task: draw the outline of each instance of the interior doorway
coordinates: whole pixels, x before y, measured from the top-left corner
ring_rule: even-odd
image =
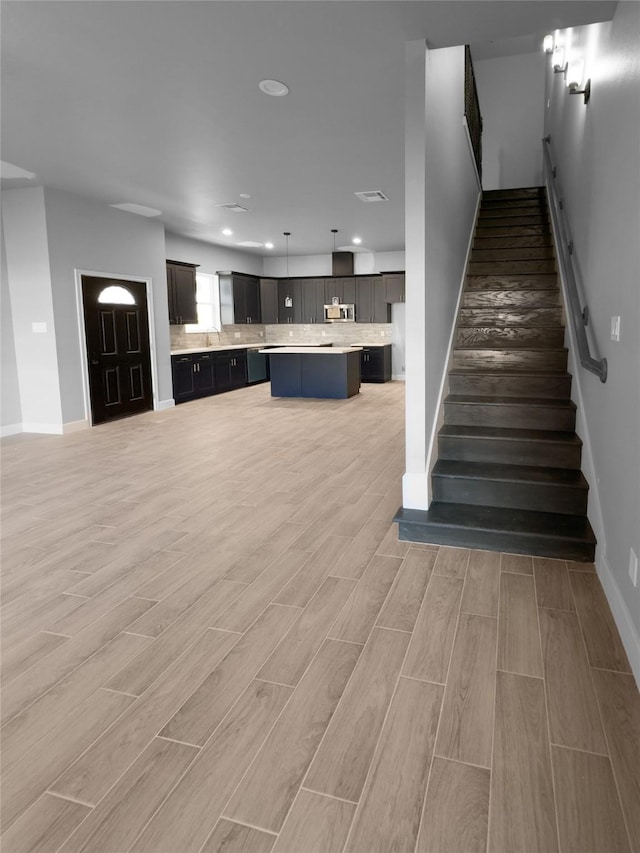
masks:
[[[82,275],[82,292],[91,415],[93,425],[153,409],[153,395],[146,286],[144,282],[87,276]]]

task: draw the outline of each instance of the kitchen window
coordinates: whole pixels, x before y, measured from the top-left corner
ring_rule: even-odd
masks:
[[[202,333],[221,330],[220,305],[219,285],[217,275],[202,273],[198,272],[196,276],[196,296],[198,323],[185,325],[185,332],[190,333]]]

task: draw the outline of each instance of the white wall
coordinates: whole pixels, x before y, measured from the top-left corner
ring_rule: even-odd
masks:
[[[261,256],[243,252],[183,237],[167,232],[165,236],[166,255],[167,259],[199,264],[199,272],[210,274],[223,270],[232,270],[238,272],[261,276],[263,264]]]
[[[547,69],[547,96],[551,104],[546,112],[545,131],[551,134],[551,141],[585,298],[590,310],[590,328],[602,356],[608,359],[608,377],[605,384],[578,365],[574,369],[574,385],[583,402],[583,419],[591,452],[602,517],[602,529],[595,530],[598,537],[597,567],[640,683],[640,586],[634,589],[628,574],[630,548],[640,557],[640,321],[640,148],[640,19],[638,3],[619,3],[613,21],[579,28],[562,35],[572,42],[572,50],[585,58],[585,77],[592,78],[592,96],[586,107],[581,96],[570,96],[564,85],[564,76]],[[610,341],[610,316],[621,315],[621,342]]]
[[[488,190],[492,189],[535,186],[542,185],[542,161],[540,141],[543,135],[545,71],[545,56],[542,51],[532,54],[474,61],[474,68],[483,123],[482,148],[483,187]]]
[[[22,418],[17,369],[8,278],[4,241],[3,233],[1,239],[0,262],[0,285],[1,289],[0,308],[1,334],[0,340],[1,350],[0,413],[1,435],[7,435],[21,431]]]
[[[400,271],[405,269],[405,254],[402,250],[393,252],[380,252],[354,253],[354,274],[372,274],[387,271]],[[307,276],[330,277],[332,273],[332,258],[330,254],[307,256],[289,256],[288,268],[290,277],[303,277]],[[287,265],[286,258],[279,256],[273,257],[265,256],[263,266],[263,275],[273,277],[287,277]]]
[[[55,327],[44,198],[44,190],[39,187],[3,191],[2,197],[3,229],[16,359],[16,369],[20,394],[23,430],[49,433],[61,433],[63,424],[56,343],[57,331]]]
[[[439,408],[442,386],[479,193],[476,172],[463,120],[464,110],[464,47],[427,50],[424,41],[407,43],[405,69],[405,165],[406,279],[406,471],[403,481],[403,505],[408,508],[427,509],[429,501],[428,459]]]
[[[161,222],[111,208],[107,205],[57,190],[45,189],[45,203],[61,394],[64,423],[82,421],[85,415],[81,354],[82,341],[79,336],[76,297],[75,270],[151,279],[157,384],[156,399],[165,406],[173,397],[171,371],[164,238],[164,228]]]

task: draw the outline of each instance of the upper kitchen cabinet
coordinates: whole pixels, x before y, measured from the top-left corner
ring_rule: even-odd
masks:
[[[365,323],[387,323],[391,322],[390,311],[390,306],[386,301],[386,293],[384,283],[380,276],[359,276],[356,280],[356,322]]]
[[[356,304],[356,277],[329,278],[325,278],[325,304],[331,304],[336,297],[340,303],[347,304]]]
[[[241,324],[253,324],[262,322],[260,299],[260,280],[256,277],[230,271],[218,271],[219,280],[221,315],[221,321],[223,325]]]
[[[169,320],[170,325],[196,324],[198,322],[196,296],[196,270],[199,265],[175,261],[167,260],[166,265]]]
[[[286,324],[302,323],[302,281],[299,279],[289,279],[282,279],[278,281],[278,322]]]
[[[387,303],[400,303],[405,301],[405,272],[398,272],[396,273],[384,273],[383,278],[385,289],[385,298]]]
[[[262,278],[260,281],[260,295],[262,323],[269,325],[278,323],[278,283],[277,279],[270,279]]]
[[[324,322],[325,289],[325,278],[320,278],[316,279],[311,278],[302,280],[300,285],[302,309],[302,323],[307,324]]]

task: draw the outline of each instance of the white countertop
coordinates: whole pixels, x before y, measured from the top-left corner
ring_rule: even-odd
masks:
[[[362,346],[338,347],[334,346],[330,347],[287,346],[259,350],[262,353],[266,353],[270,355],[275,354],[303,354],[320,355],[343,354],[361,351]]]
[[[171,355],[179,355],[192,354],[202,352],[210,352],[231,350],[244,349],[253,349],[258,350],[266,345],[263,343],[246,344],[223,345],[219,345],[204,347],[202,346],[171,350]]]
[[[388,340],[381,339],[381,340],[374,342],[361,342],[351,345],[360,348],[366,347],[370,347],[391,346],[392,342]]]

